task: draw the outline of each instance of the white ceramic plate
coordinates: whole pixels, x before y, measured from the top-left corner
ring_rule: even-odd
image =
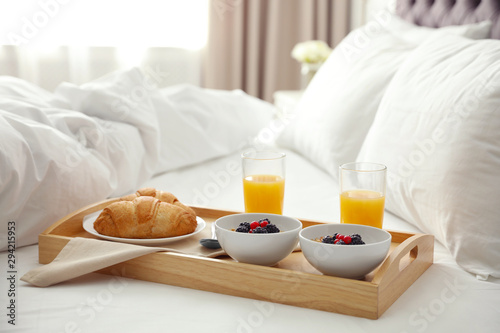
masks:
[[[164,238],[144,239],[137,239],[127,238],[113,237],[100,234],[95,230],[93,225],[95,221],[102,211],[101,210],[85,216],[83,220],[83,228],[88,232],[100,238],[113,241],[132,244],[141,245],[145,245],[154,246],[167,244],[187,238],[191,237],[200,232],[205,228],[206,223],[201,217],[196,217],[197,221],[197,227],[193,233],[188,234],[180,236]]]

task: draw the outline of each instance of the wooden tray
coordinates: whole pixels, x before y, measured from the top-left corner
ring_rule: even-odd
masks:
[[[236,262],[227,256],[214,259],[189,255],[161,252],[147,255],[98,271],[101,273],[207,291],[284,304],[374,319],[378,319],[433,262],[434,237],[430,235],[389,231],[392,235],[392,244],[388,255],[384,262],[363,280],[354,280],[323,275],[311,266],[300,251],[293,253],[273,267],[267,267]],[[39,263],[46,264],[51,262],[71,238],[76,237],[96,238],[82,229],[83,216],[104,208],[117,199],[110,199],[83,208],[63,218],[39,235]],[[197,214],[206,221],[208,231],[216,218],[239,212],[193,207]],[[300,219],[304,227],[325,222]]]

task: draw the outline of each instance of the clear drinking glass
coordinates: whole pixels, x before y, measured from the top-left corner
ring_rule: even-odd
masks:
[[[359,224],[382,228],[383,222],[385,201],[386,189],[386,181],[387,167],[381,164],[365,162],[353,162],[344,164],[340,166],[340,203],[341,223]]]
[[[285,164],[286,154],[281,152],[271,151],[247,151],[242,154],[243,183],[245,207],[245,212],[271,213],[276,214],[282,214],[283,210],[285,179]]]

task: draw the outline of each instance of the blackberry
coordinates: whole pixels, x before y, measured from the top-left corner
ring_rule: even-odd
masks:
[[[265,218],[260,220],[257,222],[261,223],[265,221],[269,223],[270,224],[271,223],[269,219],[267,218]]]
[[[351,237],[351,244],[349,245],[362,245],[366,243],[364,242],[359,234],[352,234]]]
[[[238,232],[248,233],[250,230],[250,223],[246,222],[242,222],[244,223],[240,223],[238,227],[237,227],[235,231]]]
[[[248,233],[250,229],[242,226],[238,226],[235,231],[237,232]]]
[[[335,237],[333,236],[325,236],[324,238],[323,236],[322,242],[324,243],[333,244],[335,240]]]
[[[265,226],[265,230],[266,229],[268,233],[279,233],[280,231],[280,230],[276,225],[269,223],[269,224]]]
[[[267,225],[265,228],[259,227],[258,227],[254,229],[253,228],[253,233],[268,233],[268,230],[266,229]]]
[[[339,239],[338,239],[336,243],[333,244],[338,245],[346,245],[346,244],[343,240]]]

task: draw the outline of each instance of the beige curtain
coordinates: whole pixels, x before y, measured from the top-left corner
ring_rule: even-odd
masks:
[[[221,89],[242,89],[249,94],[272,102],[272,94],[277,90],[290,90],[299,89],[301,85],[300,64],[290,56],[291,51],[296,43],[311,40],[323,40],[333,47],[349,32],[349,0],[210,0],[209,13],[209,29],[208,42],[204,56],[203,85],[208,88]]]

